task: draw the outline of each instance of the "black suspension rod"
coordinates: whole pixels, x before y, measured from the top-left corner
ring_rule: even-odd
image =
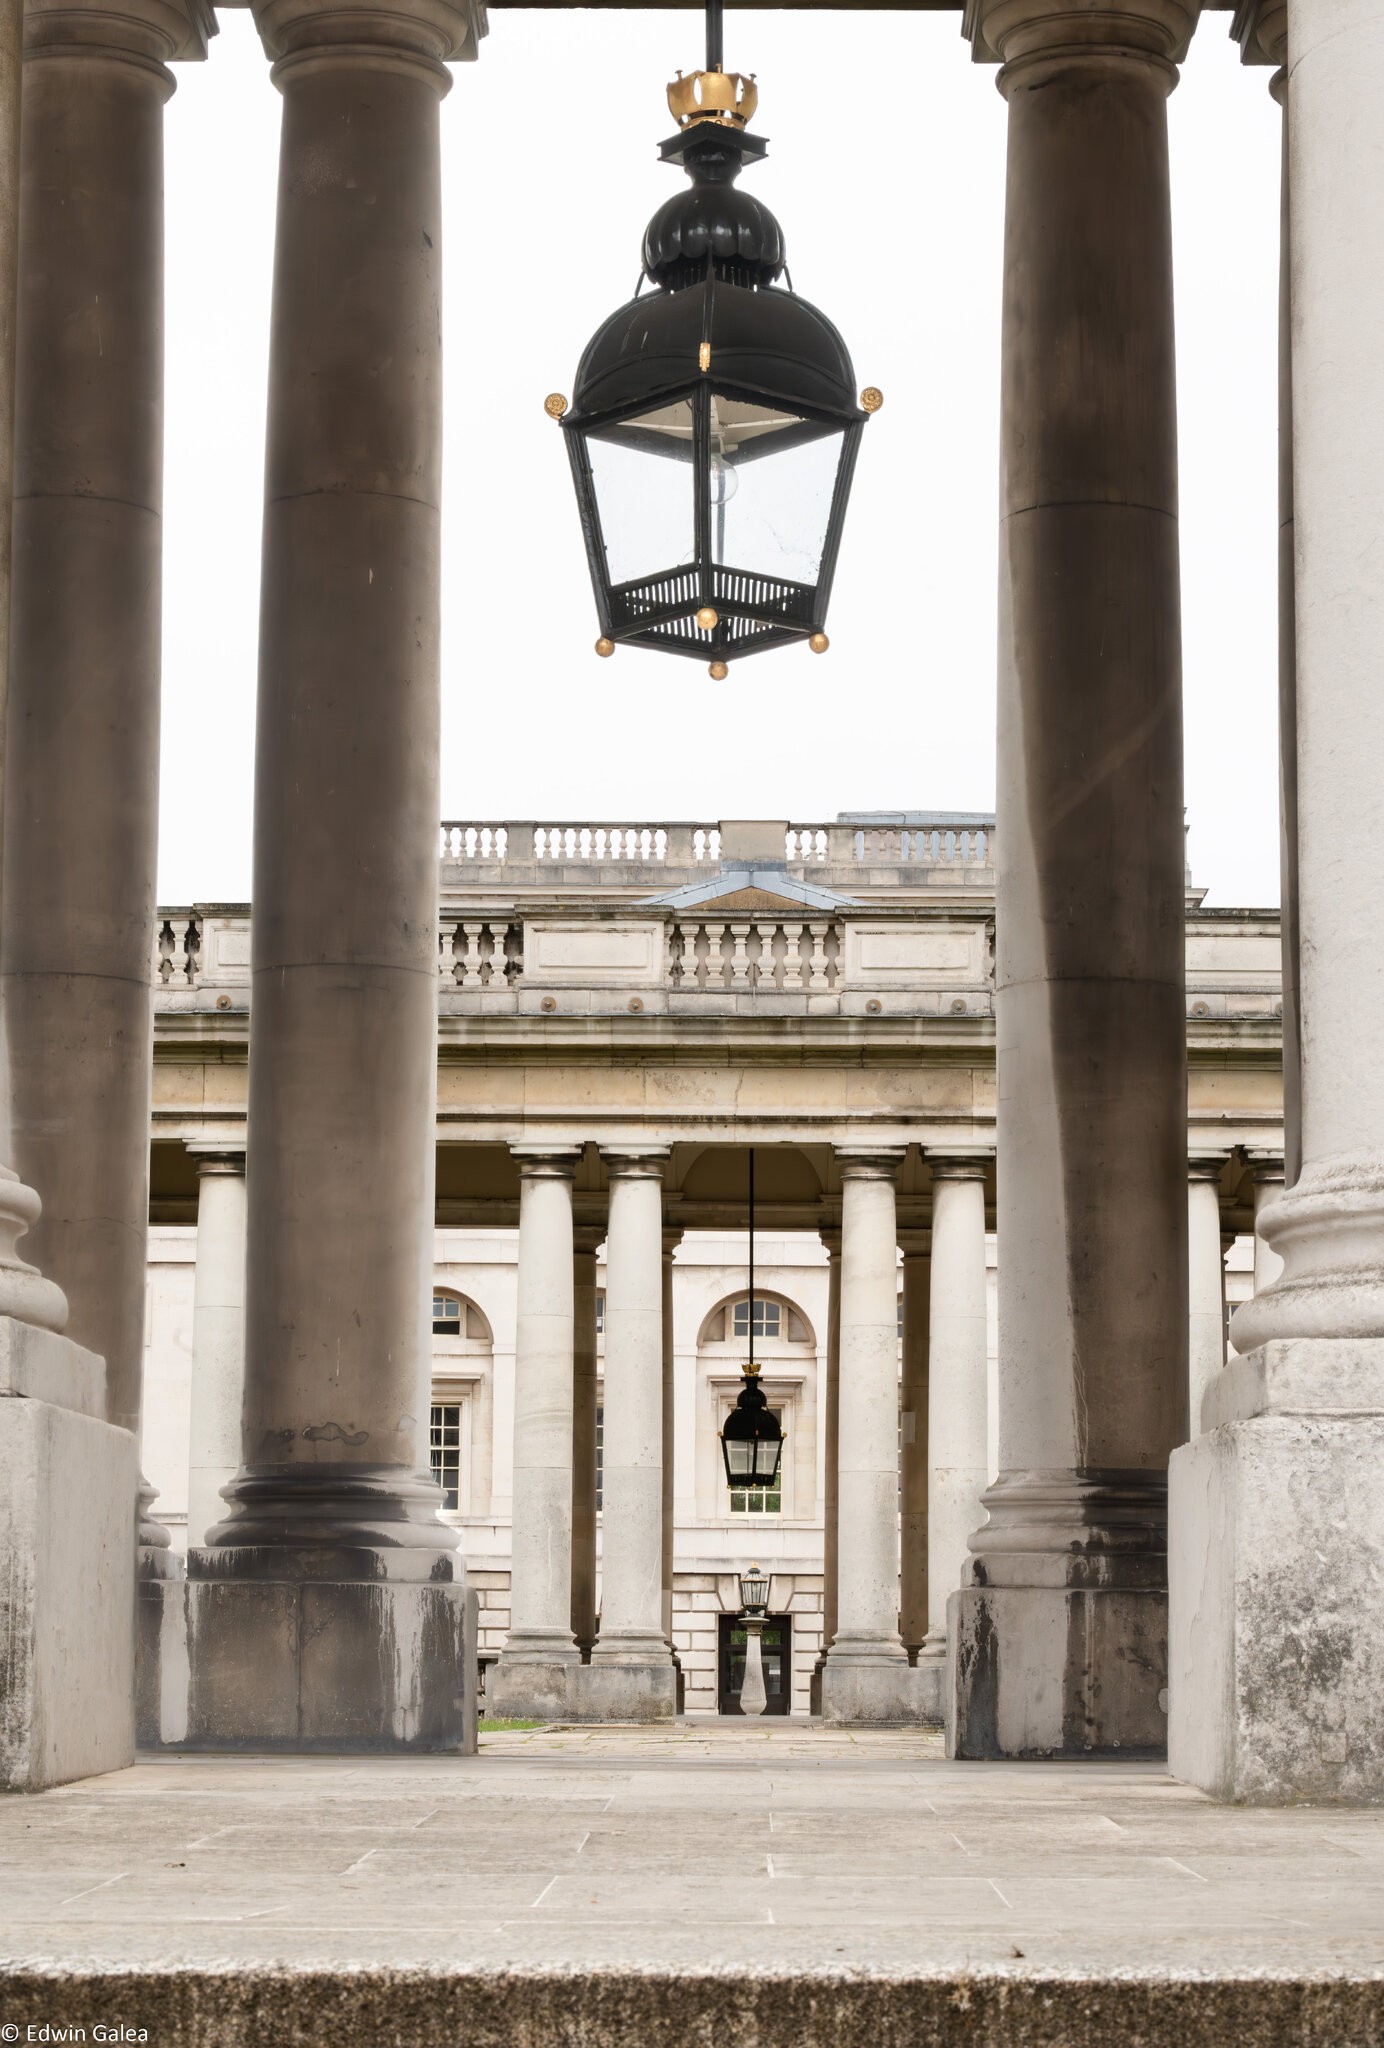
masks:
[[[706,13],[706,70],[719,72],[723,67],[723,0],[707,0]]]
[[[753,1145],[749,1149],[749,1205],[748,1214],[749,1236],[748,1270],[749,1274],[749,1364],[753,1369],[754,1361],[755,1307],[755,1266],[754,1262],[755,1240],[755,1157]]]

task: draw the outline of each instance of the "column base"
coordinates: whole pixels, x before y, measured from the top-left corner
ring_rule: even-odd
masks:
[[[489,1716],[548,1721],[573,1719],[575,1708],[575,1675],[582,1670],[579,1652],[570,1636],[555,1635],[552,1639],[531,1636],[517,1637],[512,1633],[494,1667],[487,1674],[487,1711]]]
[[[5,1626],[0,1632],[0,1790],[30,1791],[127,1766],[134,1756],[135,1506],[139,1451],[133,1435],[100,1419],[103,1376],[99,1359],[51,1332],[3,1322],[0,1326],[0,1376],[38,1381],[54,1375],[80,1398],[94,1398],[99,1413],[84,1413],[33,1397],[0,1397],[0,1586],[5,1587]]]
[[[1384,1801],[1384,1526],[1384,1339],[1277,1341],[1229,1364],[1207,1392],[1203,1434],[1174,1453],[1170,1468],[1170,1767],[1175,1776],[1222,1800],[1262,1804]]]
[[[825,1724],[843,1726],[896,1726],[941,1724],[937,1706],[937,1685],[930,1673],[909,1664],[901,1645],[892,1653],[887,1649],[843,1644],[840,1640],[827,1655],[821,1670],[820,1711]]]
[[[656,1722],[673,1720],[677,1709],[677,1675],[669,1647],[660,1634],[634,1635],[598,1638],[589,1663],[578,1667],[573,1682],[573,1720],[590,1722]]]
[[[1162,1758],[1167,1748],[1167,1594],[1161,1587],[1094,1588],[1074,1586],[971,1586],[951,1595],[947,1604],[950,1646],[945,1696],[948,1757],[968,1759],[1095,1757]]]
[[[253,1577],[199,1577],[206,1552],[192,1552],[188,1580],[144,1582],[142,1629],[158,1628],[158,1675],[143,1696],[149,1748],[226,1753],[248,1750],[295,1753],[474,1754],[476,1746],[478,1599],[461,1577],[429,1582],[406,1578]]]

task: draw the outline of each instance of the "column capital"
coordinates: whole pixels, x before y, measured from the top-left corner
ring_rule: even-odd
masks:
[[[1201,1149],[1188,1151],[1188,1181],[1213,1181],[1219,1183],[1223,1171],[1229,1160],[1229,1150]]]
[[[933,1180],[983,1181],[994,1162],[994,1155],[975,1152],[965,1154],[925,1151],[923,1156],[931,1171]]]
[[[149,71],[170,95],[175,83],[164,67],[170,62],[205,60],[210,37],[218,32],[211,0],[123,0],[119,10],[91,3],[71,5],[71,0],[25,0],[24,27],[26,61],[63,56],[105,56]]]
[[[572,1180],[583,1148],[574,1144],[547,1144],[540,1142],[521,1142],[510,1146],[511,1155],[516,1161],[521,1181],[528,1179],[555,1179]]]
[[[274,60],[273,80],[280,88],[287,76],[308,66],[362,64],[425,71],[443,94],[451,87],[446,62],[474,59],[488,27],[484,0],[250,0],[265,53]]]
[[[839,1260],[841,1248],[841,1229],[840,1222],[818,1226],[818,1235],[830,1259]]]
[[[635,1180],[640,1179],[661,1180],[671,1147],[631,1146],[600,1147],[600,1154],[609,1179]]]
[[[244,1177],[246,1169],[246,1141],[243,1133],[235,1137],[228,1136],[220,1138],[188,1141],[184,1148],[194,1162],[199,1179],[214,1176]]]
[[[1007,96],[1017,83],[1035,84],[1033,67],[1121,57],[1157,66],[1167,72],[1169,90],[1176,81],[1176,66],[1185,56],[1201,10],[1202,0],[1103,0],[1099,8],[1078,4],[1078,0],[966,0],[962,29],[971,42],[976,61],[1002,63],[999,89]]]
[[[574,1221],[573,1242],[575,1254],[595,1256],[607,1236],[607,1227],[604,1222],[596,1223],[581,1220],[579,1214]]]
[[[670,1227],[665,1224],[662,1234],[662,1249],[665,1257],[671,1257],[683,1240],[685,1233],[682,1227]]]
[[[1232,19],[1230,33],[1241,49],[1242,61],[1248,65],[1270,65],[1281,67],[1286,63],[1288,32],[1288,0],[1240,0]]]
[[[1280,1183],[1285,1179],[1285,1159],[1282,1149],[1252,1148],[1247,1147],[1244,1154],[1246,1162],[1256,1185]]]
[[[836,1146],[833,1151],[841,1180],[887,1180],[893,1184],[906,1153],[906,1147],[873,1146]]]
[[[906,1262],[911,1259],[930,1258],[932,1246],[932,1234],[930,1229],[908,1228],[897,1231],[897,1242]]]

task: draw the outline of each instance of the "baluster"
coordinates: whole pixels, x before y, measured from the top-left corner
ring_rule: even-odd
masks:
[[[750,967],[747,952],[747,944],[751,928],[749,924],[733,923],[730,928],[734,944],[731,965],[731,987],[736,990],[747,989],[751,986]]]
[[[808,924],[812,945],[808,987],[810,992],[826,992],[829,988],[825,942],[828,928],[826,923],[813,921]]]
[[[721,854],[721,835],[718,828],[713,828],[708,835],[710,848],[709,858],[714,861],[719,861]]]
[[[707,938],[706,968],[707,972],[706,986],[710,989],[724,988],[726,984],[726,962],[722,948],[727,926],[722,922],[708,922],[705,927]]]
[[[511,986],[522,979],[524,962],[523,947],[523,924],[511,924],[506,928],[505,947],[505,974],[507,983]]]
[[[443,924],[439,929],[439,976],[444,982],[450,979],[454,982],[458,979],[458,965],[456,957],[456,926]]]
[[[197,986],[200,978],[202,943],[202,931],[201,920],[195,914],[190,916],[184,937],[185,978],[190,986]]]
[[[785,945],[783,964],[783,987],[790,992],[803,987],[803,965],[801,948],[802,922],[784,922],[783,929]]]
[[[483,924],[466,922],[460,927],[465,936],[465,951],[461,981],[463,987],[472,988],[480,986],[481,976],[480,940]]]
[[[506,947],[507,929],[503,922],[488,926],[491,941],[487,985],[493,988],[505,986]]]
[[[173,962],[176,949],[176,942],[171,923],[165,918],[158,933],[157,947],[158,957],[158,978],[166,985],[171,978],[173,971]]]
[[[699,828],[693,832],[692,838],[694,862],[702,862],[706,857],[706,848],[707,834]]]
[[[824,954],[829,988],[834,990],[840,985],[843,972],[843,951],[840,926],[833,923],[826,927],[824,935]]]

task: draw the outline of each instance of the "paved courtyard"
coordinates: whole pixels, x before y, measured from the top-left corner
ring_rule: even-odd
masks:
[[[479,1758],[450,1760],[165,1759],[0,1807],[0,2026],[122,2024],[148,2030],[150,2041],[566,2042],[925,2043],[1321,2043],[1323,2048],[1384,2042],[1384,1812],[1221,1809],[1149,1765],[950,1765],[929,1734],[830,1732],[810,1723],[737,1721],[642,1729],[512,1731],[485,1736]]]

